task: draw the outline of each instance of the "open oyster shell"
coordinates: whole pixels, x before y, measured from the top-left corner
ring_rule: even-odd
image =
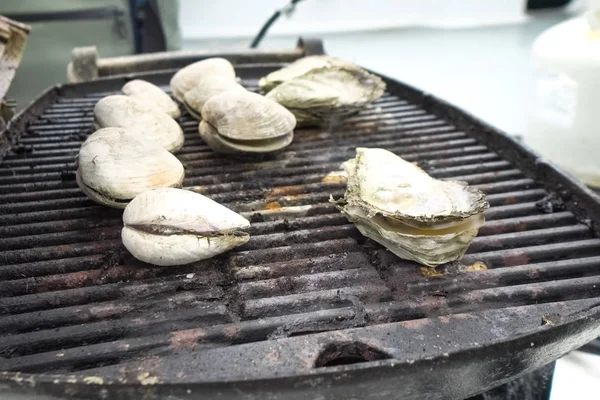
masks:
[[[211,76],[220,76],[235,82],[235,71],[233,66],[230,62],[223,58],[210,58],[205,60],[199,61],[189,65],[176,72],[170,82],[171,89],[174,97],[180,102],[184,103],[184,96],[186,92],[194,87],[203,78]]]
[[[95,132],[82,144],[78,157],[78,168],[76,176],[78,185],[89,198],[101,204],[117,208],[125,208],[128,202],[140,193],[152,189],[164,187],[180,187],[184,177],[184,169],[181,163],[176,157],[154,142],[139,140],[135,135],[131,135],[123,128],[104,128]]]
[[[147,81],[137,79],[129,82],[122,87],[122,91],[125,95],[133,97],[141,101],[148,102],[157,106],[159,111],[160,110],[173,118],[180,118],[180,111],[178,105],[172,100],[170,96],[161,89]]]
[[[199,134],[214,151],[225,153],[267,153],[281,149],[291,143],[296,122],[293,114],[280,105],[260,95],[246,91],[228,91],[212,97],[206,102],[202,110],[202,120],[199,126]]]
[[[186,92],[184,96],[184,104],[189,113],[199,121],[201,118],[201,112],[204,105],[211,97],[227,91],[245,91],[245,88],[231,79],[220,76],[209,76],[201,79],[198,82],[194,87]]]
[[[259,80],[259,86],[263,91],[268,92],[280,84],[291,80],[301,76],[315,69],[326,68],[337,66],[353,66],[353,64],[337,58],[324,55],[316,55],[301,58],[285,67],[269,74]]]
[[[357,148],[357,157],[343,164],[348,178],[346,191],[343,199],[337,202],[337,206],[357,227],[364,235],[382,244],[401,258],[413,260],[427,266],[434,266],[461,258],[484,222],[483,212],[488,206],[483,193],[460,182],[442,181],[433,178],[419,168],[384,149]]]
[[[385,83],[378,77],[358,67],[350,65],[314,68],[308,72],[293,79],[283,82],[270,91],[266,96],[287,108],[294,114],[297,120],[298,126],[317,125],[323,125],[335,120],[340,119],[357,112],[383,95],[386,87]]]
[[[249,241],[249,234],[245,231],[250,225],[246,219],[227,208],[199,194],[190,191],[178,189],[157,189],[144,192],[130,202],[123,215],[122,242],[133,256],[142,261],[161,266],[166,266],[187,264],[212,257]]]
[[[157,110],[157,105],[133,97],[122,95],[115,95],[102,98],[94,107],[94,127],[98,129],[108,127],[117,127],[126,129],[128,134],[137,136],[139,140],[154,141],[170,152],[176,152],[183,146],[184,140],[183,131],[176,121],[163,112]]]

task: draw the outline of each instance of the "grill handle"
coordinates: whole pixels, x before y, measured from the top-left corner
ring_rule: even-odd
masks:
[[[67,78],[70,83],[84,82],[107,76],[158,70],[180,68],[194,62],[213,57],[223,57],[235,64],[252,63],[277,63],[293,61],[304,56],[325,54],[321,39],[299,38],[296,48],[292,50],[284,50],[270,51],[251,49],[230,53],[206,51],[187,50],[122,56],[107,58],[100,58],[96,46],[74,48],[72,52],[72,60],[67,67]]]

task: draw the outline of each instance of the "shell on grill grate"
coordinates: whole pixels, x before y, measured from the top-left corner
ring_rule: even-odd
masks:
[[[185,67],[176,72],[170,82],[171,89],[174,97],[183,104],[185,93],[197,85],[201,79],[212,76],[218,76],[235,82],[235,71],[233,65],[227,60],[223,58],[211,58],[196,62]]]
[[[201,112],[204,105],[211,97],[227,91],[245,91],[245,88],[231,79],[220,76],[209,76],[201,79],[198,82],[194,87],[186,92],[184,96],[184,104],[189,113],[199,121],[201,118]]]
[[[299,77],[315,69],[348,66],[353,66],[353,64],[337,58],[324,55],[316,55],[301,58],[285,67],[270,73],[259,80],[259,86],[263,91],[268,92],[280,84]]]
[[[180,187],[184,177],[184,169],[180,161],[174,156],[156,143],[149,141],[142,141],[122,128],[104,128],[95,132],[82,144],[78,157],[78,168],[76,176],[78,185],[89,198],[101,204],[117,208],[124,208],[131,199],[147,190],[164,187]]]
[[[144,192],[133,199],[126,208],[123,217],[122,242],[133,256],[142,261],[161,266],[183,265],[212,257],[249,241],[249,235],[246,231],[250,225],[248,221],[238,214],[206,197],[190,191],[178,189],[157,189]]]
[[[105,97],[97,102],[94,109],[94,125],[96,129],[111,127],[125,128],[128,134],[134,135],[140,140],[154,141],[170,152],[176,152],[183,146],[184,140],[183,131],[177,122],[165,113],[158,110],[156,105],[136,98],[123,95],[114,95]]]
[[[280,105],[258,94],[245,91],[227,91],[212,97],[205,104],[202,110],[202,120],[199,126],[199,134],[214,151],[225,153],[266,153],[280,150],[291,143],[296,122],[293,114]]]
[[[460,182],[436,180],[418,167],[383,149],[356,148],[356,157],[343,164],[348,180],[344,198],[336,202],[337,206],[357,227],[364,235],[382,244],[401,258],[413,260],[427,266],[433,266],[460,259],[484,222],[483,211],[489,206],[483,193]]]
[[[382,79],[356,66],[350,65],[334,66],[315,68],[304,74],[283,82],[271,90],[266,96],[287,108],[295,115],[299,126],[324,125],[356,113],[384,94],[386,86]]]
[[[178,105],[171,98],[168,94],[158,87],[147,81],[137,79],[129,82],[122,87],[123,94],[137,99],[141,101],[148,102],[157,106],[157,109],[164,112],[172,118],[180,118],[180,111]]]

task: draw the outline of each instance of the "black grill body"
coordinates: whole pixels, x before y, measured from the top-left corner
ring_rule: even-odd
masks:
[[[197,134],[197,122],[184,113],[180,120],[187,142],[177,155],[186,168],[185,187],[206,195],[251,219],[251,240],[244,246],[214,259],[183,267],[157,268],[135,261],[120,244],[121,211],[101,207],[87,199],[75,184],[76,155],[81,144],[91,132],[92,108],[99,98],[117,92],[131,78],[147,79],[166,88],[173,70],[52,87],[22,112],[2,134],[13,143],[0,165],[0,373],[0,390],[88,398],[196,398],[203,396],[227,399],[312,399],[317,398],[462,399],[537,369],[600,335],[600,243],[596,229],[600,220],[600,198],[508,136],[440,100],[386,77],[388,94],[342,124],[319,129],[298,129],[293,144],[281,153],[257,158],[225,158],[208,149]],[[490,203],[485,225],[463,259],[432,271],[397,257],[361,235],[328,201],[343,195],[344,183],[325,176],[353,155],[358,146],[384,147],[421,166],[434,177],[466,181],[486,192]],[[236,64],[244,85],[256,91],[258,79],[282,64]]]

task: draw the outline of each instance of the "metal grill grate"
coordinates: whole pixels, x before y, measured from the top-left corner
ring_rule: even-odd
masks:
[[[92,109],[99,98],[116,92],[91,88],[85,93],[59,91],[27,126],[26,132],[0,165],[0,371],[118,374],[112,366],[240,344],[394,322],[538,304],[600,297],[600,240],[569,210],[542,213],[536,203],[548,195],[544,187],[486,146],[483,137],[450,124],[446,115],[429,111],[427,104],[408,101],[389,93],[341,126],[298,131],[293,144],[282,153],[257,160],[223,158],[206,147],[197,133],[197,122],[185,114],[180,120],[187,143],[177,155],[186,168],[185,187],[206,195],[252,220],[251,239],[246,245],[215,259],[184,267],[156,268],[136,262],[120,244],[121,211],[104,208],[86,199],[74,181],[75,157],[81,144],[91,131]],[[401,260],[365,238],[329,203],[329,196],[341,197],[345,184],[325,177],[353,154],[357,146],[384,147],[419,165],[435,177],[465,181],[485,192],[492,207],[486,212],[486,223],[460,263],[439,269],[444,276],[425,276],[416,264]],[[258,71],[245,78],[244,85],[255,91]],[[489,270],[468,272],[477,261],[485,264]]]

